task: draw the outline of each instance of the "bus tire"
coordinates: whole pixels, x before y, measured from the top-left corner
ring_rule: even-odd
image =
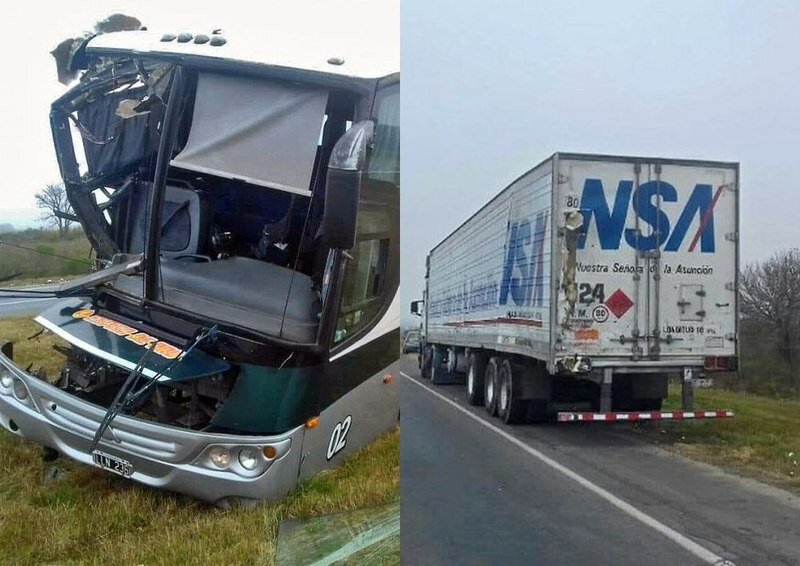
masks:
[[[484,376],[484,406],[487,412],[491,416],[497,415],[497,401],[499,359],[495,357],[491,357],[486,366],[486,370]]]
[[[468,367],[466,381],[467,398],[470,405],[477,406],[483,404],[484,394],[484,381],[487,363],[486,356],[481,353],[472,353],[469,357]]]
[[[517,390],[514,385],[514,369],[509,359],[504,359],[499,369],[498,377],[497,406],[497,412],[499,417],[507,424],[515,424],[521,422],[525,416],[526,406],[525,401],[518,399]]]

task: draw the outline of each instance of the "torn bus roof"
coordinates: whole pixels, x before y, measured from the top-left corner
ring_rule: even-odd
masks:
[[[212,61],[235,61],[268,67],[303,70],[316,73],[361,79],[377,79],[399,73],[399,59],[397,50],[381,50],[378,45],[361,43],[358,50],[344,45],[321,48],[322,43],[312,45],[304,42],[274,42],[265,34],[244,38],[237,34],[187,33],[164,33],[152,31],[125,31],[98,35],[90,40],[86,46],[86,54],[93,57],[102,56],[115,56],[132,52],[141,56],[176,56],[182,59],[190,57]]]
[[[77,298],[60,302],[35,318],[36,322],[76,347],[127,370],[134,370],[142,358],[146,348],[153,348],[153,354],[148,356],[143,372],[144,376],[164,382],[181,382],[219,374],[228,370],[231,366],[226,362],[196,349],[184,354],[180,345],[161,340],[127,323],[123,323],[101,314],[88,302]],[[179,358],[181,363],[171,363]]]

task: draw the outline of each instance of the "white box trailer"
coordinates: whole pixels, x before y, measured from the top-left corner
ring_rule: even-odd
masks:
[[[438,384],[466,379],[469,399],[510,422],[527,417],[541,418],[559,408],[571,409],[558,415],[561,420],[658,418],[670,375],[683,375],[685,409],[691,409],[691,380],[702,372],[735,370],[737,361],[738,187],[738,163],[557,153],[511,183],[428,253],[425,298],[411,309],[422,316],[423,348],[420,357],[422,373]],[[679,418],[713,416],[688,412],[674,415]]]

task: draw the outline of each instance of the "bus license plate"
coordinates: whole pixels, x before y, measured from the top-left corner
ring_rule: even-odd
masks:
[[[133,467],[131,463],[126,460],[97,451],[92,454],[94,464],[99,467],[125,477],[130,477],[133,472]]]

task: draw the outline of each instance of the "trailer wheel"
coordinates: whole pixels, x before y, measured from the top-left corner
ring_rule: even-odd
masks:
[[[482,405],[484,397],[484,381],[487,363],[485,355],[478,353],[472,353],[469,357],[468,367],[466,379],[466,385],[468,402],[472,405]]]
[[[500,368],[498,378],[497,408],[498,416],[507,424],[515,424],[520,422],[524,417],[526,407],[524,401],[517,398],[514,385],[514,372],[510,360],[504,359]]]
[[[487,412],[491,416],[495,416],[497,412],[498,370],[499,362],[496,357],[491,357],[487,363],[484,378],[484,406]]]
[[[466,376],[466,372],[463,366],[463,362],[464,350],[459,351],[456,347],[450,346],[447,350],[447,362],[446,366],[448,383],[462,383]]]

